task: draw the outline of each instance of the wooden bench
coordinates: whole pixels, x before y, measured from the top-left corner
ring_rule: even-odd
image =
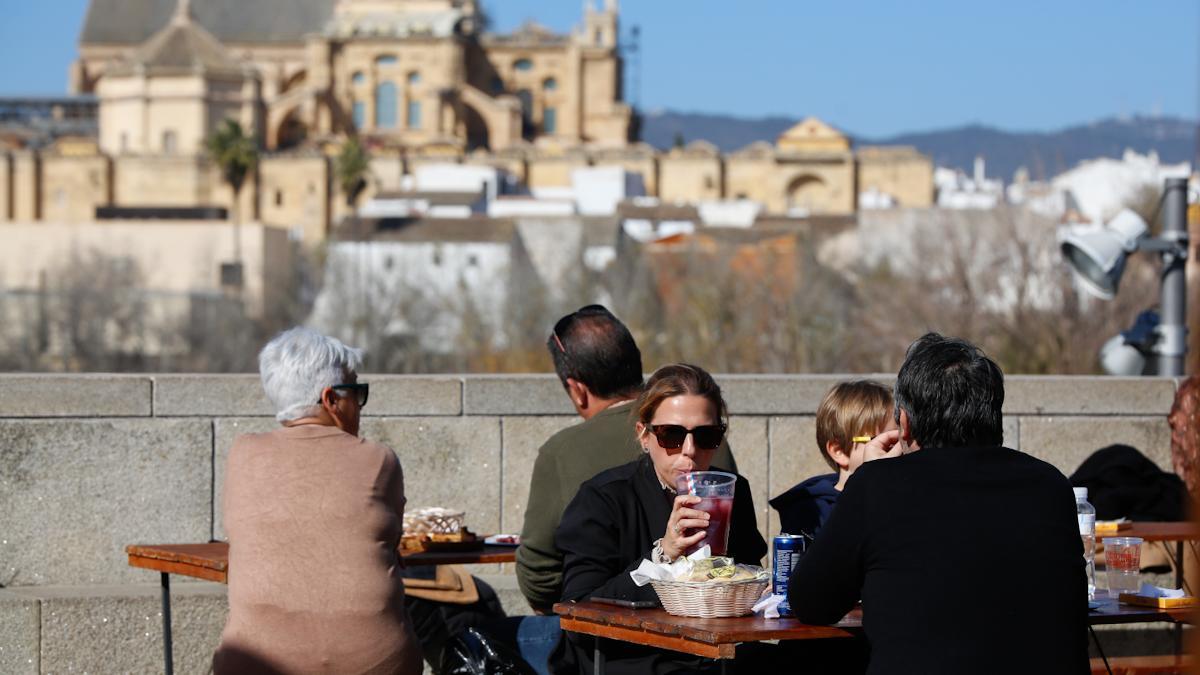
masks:
[[[1166,675],[1185,674],[1195,661],[1191,655],[1157,655],[1153,656],[1116,657],[1107,659],[1113,675]],[[1091,670],[1092,674],[1107,674],[1104,662],[1099,658],[1092,658],[1091,663]]]

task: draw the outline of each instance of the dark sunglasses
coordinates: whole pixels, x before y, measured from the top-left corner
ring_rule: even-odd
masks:
[[[651,424],[649,427],[661,447],[668,450],[681,449],[688,434],[693,436],[694,447],[699,450],[715,450],[720,444],[726,432],[726,426],[722,424],[700,426],[690,429],[680,425],[671,424],[655,425]]]
[[[369,383],[351,383],[349,384],[342,384],[334,385],[330,387],[333,391],[345,390],[354,392],[357,400],[357,403],[360,408],[366,405],[369,395]]]

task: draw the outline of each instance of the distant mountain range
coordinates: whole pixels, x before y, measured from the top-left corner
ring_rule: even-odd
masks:
[[[933,158],[936,165],[958,168],[970,173],[976,155],[984,156],[988,175],[1009,181],[1018,167],[1025,166],[1034,180],[1048,178],[1074,167],[1081,161],[1101,157],[1120,157],[1127,147],[1143,154],[1154,150],[1163,163],[1193,162],[1197,154],[1197,123],[1180,118],[1139,116],[1125,119],[1112,118],[1050,132],[1009,132],[980,125],[974,125],[880,138],[859,137],[845,129],[857,145],[912,145]],[[642,123],[642,139],[657,148],[670,148],[680,136],[685,142],[702,139],[712,143],[723,151],[732,151],[759,140],[773,142],[778,135],[799,120],[784,117],[748,118],[708,114],[662,111],[645,114]]]

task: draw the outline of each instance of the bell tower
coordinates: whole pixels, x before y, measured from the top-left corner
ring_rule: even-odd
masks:
[[[617,48],[618,36],[618,0],[603,0],[604,4],[603,9],[597,11],[593,0],[585,0],[584,7],[584,18],[581,39],[582,46],[612,49]]]

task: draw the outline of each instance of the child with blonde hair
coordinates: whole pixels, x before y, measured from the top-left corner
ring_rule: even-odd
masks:
[[[779,513],[782,533],[814,537],[828,517],[848,479],[864,461],[865,443],[880,433],[895,428],[893,395],[889,387],[873,380],[857,380],[838,383],[823,397],[816,414],[816,439],[819,452],[835,473],[817,475],[802,482],[769,502]]]

